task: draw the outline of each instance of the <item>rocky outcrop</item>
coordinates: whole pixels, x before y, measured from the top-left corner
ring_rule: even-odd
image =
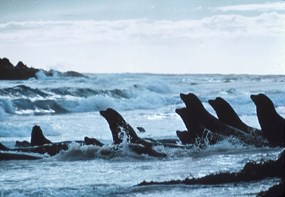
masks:
[[[1,59],[0,57],[0,79],[3,80],[23,80],[28,79],[34,77],[39,70],[31,67],[27,67],[23,62],[19,62],[15,67],[12,63],[10,63],[9,59],[5,58]]]
[[[73,71],[62,72],[56,71],[46,71],[42,69],[32,68],[34,67],[29,67],[22,62],[21,61],[15,66],[6,58],[0,58],[0,80],[25,80],[31,78],[38,78],[38,77],[37,73],[41,71],[45,76],[52,76],[56,73],[57,76],[70,77],[86,77],[80,73]]]
[[[247,183],[245,182],[259,181],[268,179],[273,178],[281,178],[280,182],[276,185],[273,186],[266,191],[263,191],[257,194],[258,197],[273,196],[284,196],[285,192],[284,186],[285,170],[284,166],[285,164],[285,150],[283,149],[277,160],[272,160],[256,162],[250,162],[246,163],[242,170],[238,172],[220,172],[212,174],[207,175],[203,177],[197,178],[187,178],[183,180],[174,180],[158,182],[154,181],[149,182],[145,181],[141,182],[138,186],[159,185],[176,185],[180,184],[189,185],[211,185],[228,184],[232,183],[233,184],[242,182]]]

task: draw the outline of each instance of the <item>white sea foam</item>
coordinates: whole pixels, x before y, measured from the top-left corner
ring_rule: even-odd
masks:
[[[15,122],[11,121],[10,123],[9,120],[11,118],[7,118],[3,121],[6,121],[0,123],[0,139],[1,137],[8,138],[15,137],[20,139],[21,138],[30,138],[32,129],[36,122],[32,120],[28,120],[27,122],[21,122],[21,124],[15,124]],[[47,122],[41,122],[40,125],[46,136],[57,136],[60,134]]]
[[[93,96],[86,98],[79,98],[74,100],[70,100],[60,101],[59,103],[62,107],[70,112],[87,112],[103,110],[109,107],[113,107],[114,106],[113,101],[114,103],[113,99],[103,95],[99,95],[97,96]]]
[[[0,109],[2,114],[4,115],[4,113],[14,113],[15,111],[15,109],[12,102],[10,101],[12,100],[8,100],[0,99]]]
[[[237,11],[256,11],[260,12],[273,11],[285,11],[285,7],[284,3],[280,2],[266,2],[268,3],[258,4],[241,4],[237,5],[225,6],[214,8],[217,10],[224,11],[222,12]]]
[[[48,78],[43,71],[44,70],[41,70],[36,73],[36,78],[40,80],[46,80]]]

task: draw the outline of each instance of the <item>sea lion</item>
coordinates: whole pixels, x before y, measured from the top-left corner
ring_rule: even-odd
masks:
[[[15,146],[18,147],[24,147],[37,146],[47,144],[51,144],[52,142],[45,137],[40,126],[36,125],[32,128],[31,137],[31,142],[25,141],[16,141]]]
[[[180,109],[176,109],[175,111],[182,119],[189,133],[190,132],[194,133],[198,136],[200,136],[202,135],[205,128],[199,121],[196,117],[194,113],[188,108],[178,108]]]
[[[72,142],[70,141],[54,143],[47,139],[44,135],[40,126],[36,125],[32,128],[31,137],[31,143],[30,143],[26,141],[21,141],[23,142],[16,141],[16,145],[15,143],[16,148],[9,148],[0,143],[0,150],[7,151],[13,151],[29,153],[48,154],[51,156],[53,156],[59,153],[60,151],[69,149],[68,148],[68,144]],[[7,156],[10,154],[11,158],[13,158],[13,153],[9,153]],[[83,144],[83,141],[75,141],[82,144]],[[17,158],[17,155],[14,156]],[[19,153],[14,153],[17,154]]]
[[[219,140],[225,139],[220,135],[216,134],[206,129],[197,118],[196,116],[190,109],[186,108],[179,108],[181,109],[176,109],[175,111],[182,119],[187,129],[187,131],[177,131],[176,134],[183,144],[193,144],[198,142],[201,143],[206,142],[206,141],[211,144],[214,144]]]
[[[285,145],[285,119],[279,115],[276,111],[273,103],[269,97],[268,97],[264,94],[260,94],[256,95],[252,95],[250,96],[252,100],[255,103],[256,107],[256,111],[259,123],[262,130],[262,131],[269,142],[272,146],[280,146],[284,147]]]
[[[109,125],[110,131],[111,129],[114,144],[120,144],[124,141],[124,137],[127,137],[128,147],[135,152],[140,155],[141,154],[146,154],[150,156],[159,157],[165,157],[166,155],[165,153],[161,153],[156,151],[152,148],[153,144],[150,142],[140,138],[133,129],[130,124],[127,123],[124,119],[118,112],[111,108],[108,108],[108,109],[100,111],[100,114],[105,118]],[[125,136],[122,136],[122,132]]]
[[[225,136],[232,136],[237,138],[243,142],[247,144],[251,144],[256,146],[258,147],[263,146],[266,144],[265,143],[242,131],[238,129],[224,123],[220,121],[206,110],[203,105],[202,103],[196,95],[192,93],[188,93],[190,94],[180,94],[180,96],[187,108],[194,112],[201,123],[204,127],[211,131],[215,133],[221,134]]]
[[[4,151],[8,151],[10,149],[6,147],[6,146],[1,143],[0,144],[0,150]]]
[[[151,143],[146,141],[146,140],[141,139],[136,133],[134,129],[132,128],[130,124],[127,123],[124,119],[118,112],[111,108],[108,108],[108,109],[100,111],[100,114],[105,118],[109,125],[110,131],[111,129],[114,144],[119,144],[123,142],[123,136],[120,136],[124,130],[130,143],[133,143],[142,144],[142,145],[151,147],[152,145]]]
[[[181,131],[177,130],[176,133],[177,136],[183,145],[190,144],[194,144],[195,142],[195,138],[198,136],[194,136],[194,134],[187,131]]]
[[[229,103],[222,98],[220,97],[216,97],[216,99],[212,100],[208,100],[208,103],[212,106],[216,113],[218,117],[218,119],[225,123],[241,130],[247,133],[251,134],[257,132],[261,133],[261,130],[259,130],[256,128],[251,127],[246,124],[242,121]]]
[[[201,137],[203,132],[205,128],[201,125],[190,110],[186,108],[179,108],[181,109],[176,109],[175,112],[180,116],[184,123],[187,129],[187,131],[176,131],[176,134],[182,143],[183,144],[195,144],[197,138]]]
[[[52,142],[46,138],[43,134],[43,133],[41,129],[38,125],[36,125],[32,128],[31,139],[31,146],[38,146],[46,144],[51,144]]]
[[[100,111],[100,114],[105,118],[109,125],[110,131],[111,129],[114,144],[118,144],[122,143],[123,139],[122,133],[125,133],[127,138],[128,142],[132,143],[141,144],[147,147],[151,147],[157,145],[157,146],[161,145],[166,147],[175,148],[181,148],[181,145],[176,144],[178,140],[174,139],[159,139],[157,140],[149,138],[145,138],[143,139],[138,136],[135,131],[130,124],[126,122],[122,116],[118,112],[111,108],[108,108],[108,109]]]

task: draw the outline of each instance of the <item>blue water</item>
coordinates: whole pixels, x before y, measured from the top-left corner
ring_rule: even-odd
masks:
[[[208,146],[204,149],[194,147],[187,149],[182,149],[155,147],[156,150],[166,153],[167,157],[162,159],[154,158],[145,155],[139,156],[130,151],[124,144],[116,151],[111,150],[112,137],[107,123],[104,118],[100,116],[99,111],[111,107],[119,111],[128,123],[135,127],[140,126],[145,128],[145,133],[138,133],[139,137],[166,138],[176,138],[176,130],[185,130],[185,126],[179,116],[175,114],[175,109],[185,106],[179,97],[180,93],[195,93],[202,101],[205,107],[214,115],[216,114],[206,101],[218,96],[222,97],[230,103],[244,122],[254,127],[259,127],[254,104],[250,99],[250,94],[264,93],[272,99],[278,112],[285,118],[284,88],[285,76],[253,75],[171,75],[149,74],[87,74],[87,78],[42,77],[38,80],[32,79],[25,81],[0,81],[0,142],[8,146],[13,147],[16,140],[29,140],[32,127],[36,124],[40,125],[47,138],[54,142],[66,140],[82,140],[84,136],[95,137],[107,145],[101,148],[94,146],[80,146],[75,143],[71,144],[68,151],[64,151],[53,157],[45,156],[43,160],[31,161],[0,161],[0,196],[175,196],[254,196],[259,192],[267,189],[279,180],[273,179],[247,183],[218,185],[212,186],[148,186],[140,187],[136,186],[139,182],[152,180],[159,181],[177,179],[184,179],[188,177],[199,177],[212,173],[222,171],[239,171],[247,161],[256,161],[276,158],[280,152],[282,148],[255,148],[230,139],[225,140],[215,145]]]

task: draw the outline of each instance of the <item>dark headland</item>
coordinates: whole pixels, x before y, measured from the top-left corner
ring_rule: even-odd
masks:
[[[48,71],[31,67],[29,67],[22,62],[20,60],[15,67],[11,62],[10,62],[8,58],[0,58],[0,80],[25,80],[31,78],[38,78],[37,73],[41,71],[47,76],[53,76],[55,72],[60,76],[73,77],[87,77],[82,74],[74,71],[61,72],[57,71]]]

